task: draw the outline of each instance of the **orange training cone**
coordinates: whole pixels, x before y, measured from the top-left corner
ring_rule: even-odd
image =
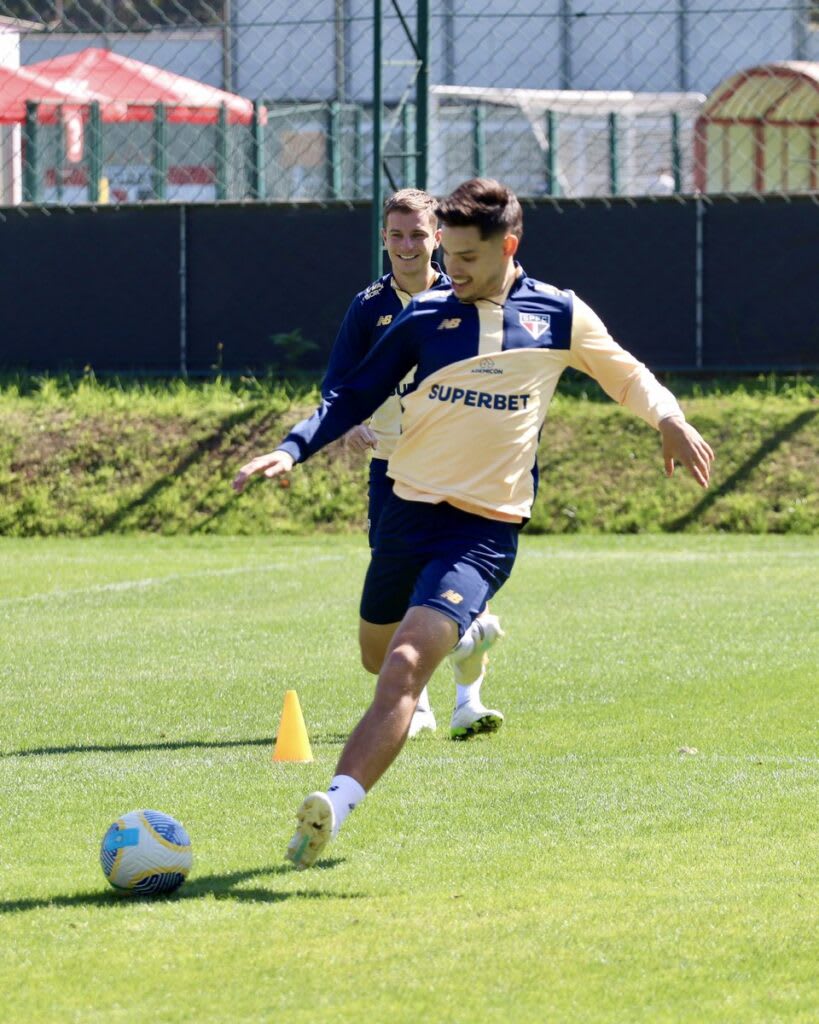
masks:
[[[314,761],[304,720],[296,691],[288,690],[285,694],[282,715],[272,757],[272,761],[295,762],[309,762]]]

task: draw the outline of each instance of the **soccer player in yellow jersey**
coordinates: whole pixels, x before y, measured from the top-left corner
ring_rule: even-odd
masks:
[[[522,233],[522,209],[513,192],[494,180],[474,178],[460,186],[437,206],[451,291],[425,291],[412,301],[366,358],[310,418],[297,425],[275,451],[253,459],[240,470],[233,484],[238,493],[255,473],[274,478],[367,418],[414,366],[413,390],[405,396],[401,435],[388,464],[394,488],[381,516],[362,597],[362,617],[402,613],[380,670],[373,701],[347,741],[327,792],[310,793],[297,810],[297,828],[285,855],[299,869],[311,866],[348,816],[391,764],[404,744],[418,697],[435,669],[466,634],[479,611],[507,579],[514,563],[519,529],[529,516],[536,489],[536,450],[551,398],[563,369],[570,366],[593,376],[608,394],[659,431],[667,475],[680,462],[702,487],[708,487],[713,451],[684,415],[673,395],[643,365],[613,340],[600,319],[578,296],[528,277],[515,259]]]
[[[384,203],[382,238],[392,269],[353,298],[336,337],[321,390],[327,398],[360,363],[415,295],[430,289],[451,290],[451,281],[431,259],[440,241],[434,198],[422,190],[407,188],[392,194]],[[469,739],[477,734],[494,732],[504,723],[502,712],[484,706],[480,695],[487,662],[486,649],[503,634],[497,617],[484,608],[459,646],[449,655],[455,683],[455,705],[449,728],[453,739]],[[344,438],[350,448],[361,453],[371,448],[368,489],[368,518],[370,543],[372,548],[382,509],[393,488],[386,468],[400,436],[402,396],[412,390],[414,367],[366,423],[353,427]],[[379,620],[375,622],[360,620],[359,639],[363,666],[377,676],[397,623]],[[437,727],[428,692],[424,686],[408,730],[409,739]]]

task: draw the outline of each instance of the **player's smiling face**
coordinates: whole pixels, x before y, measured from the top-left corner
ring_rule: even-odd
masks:
[[[393,273],[399,277],[417,275],[426,277],[434,250],[440,241],[440,235],[434,215],[423,211],[402,212],[394,210],[388,214],[385,228],[382,232],[383,240],[388,253]]]
[[[441,243],[443,251],[446,271],[451,277],[455,294],[461,301],[472,302],[497,295],[502,291],[512,265],[512,258],[517,249],[518,241],[515,236],[498,234],[482,240],[479,229],[475,226],[453,226],[443,225]]]

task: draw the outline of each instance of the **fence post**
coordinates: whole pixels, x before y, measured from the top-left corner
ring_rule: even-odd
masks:
[[[217,120],[215,127],[215,150],[214,154],[215,168],[215,196],[217,200],[223,200],[227,198],[227,177],[228,159],[227,155],[228,131],[227,109],[225,103],[220,103]]]
[[[167,182],[168,164],[167,141],[167,118],[165,104],[160,101],[154,105],[153,138],[153,172],[152,191],[155,199],[162,200],[167,199]]]
[[[417,56],[419,64],[416,86],[416,141],[417,153],[416,160],[415,187],[426,190],[428,182],[428,146],[429,124],[429,0],[417,0]]]
[[[66,150],[67,146],[66,129],[63,105],[61,103],[57,109],[57,130],[58,134],[57,157],[55,169],[55,186],[56,198],[59,203],[63,203],[64,191],[64,166],[66,158]]]
[[[373,130],[372,134],[373,154],[371,229],[371,276],[374,280],[383,274],[383,257],[381,233],[381,209],[383,198],[383,174],[382,131],[383,127],[382,38],[382,0],[374,0],[373,31],[374,35],[373,58]]]
[[[179,227],[179,366],[181,376],[186,379],[188,375],[187,358],[187,225],[186,206],[183,202],[180,206]]]
[[[560,195],[560,188],[557,170],[558,162],[558,125],[557,114],[549,109],[546,113],[546,129],[548,149],[546,159],[546,194],[556,197]]]
[[[705,248],[704,229],[705,203],[701,197],[697,196],[695,203],[695,356],[695,365],[698,370],[703,369],[704,351],[704,278]]]
[[[682,159],[680,141],[680,115],[675,112],[671,114],[671,149],[672,171],[674,182],[674,192],[679,194],[682,190]]]
[[[23,197],[24,202],[38,202],[40,198],[38,135],[38,115],[39,103],[27,100],[25,104],[25,121],[23,133],[24,142]]]
[[[103,163],[102,152],[102,125],[99,101],[92,101],[89,105],[89,114],[87,126],[88,174],[88,198],[90,203],[97,203],[100,199],[100,187]]]
[[[264,130],[261,111],[262,103],[256,99],[253,104],[250,145],[251,150],[250,187],[251,198],[258,199],[265,199],[264,158]]]
[[[573,15],[571,0],[560,0],[560,88],[567,91],[573,87],[572,35]]]
[[[486,117],[486,107],[481,103],[477,103],[473,109],[472,128],[472,149],[473,155],[472,159],[473,173],[474,177],[484,177],[486,173],[486,131],[485,127]]]
[[[336,101],[331,101],[328,106],[326,136],[327,134],[327,157],[328,189],[330,198],[337,199],[341,197],[343,190],[343,183],[340,138],[341,110],[340,104]]]
[[[361,106],[356,103],[354,108],[353,117],[353,198],[361,198],[363,191],[361,181],[364,149],[363,142],[363,112]]]
[[[417,167],[416,138],[416,109],[412,103],[406,103],[401,111],[402,129],[402,148],[403,152],[402,163],[402,171],[403,187],[413,187]]]
[[[611,195],[617,195],[619,191],[619,163],[618,140],[618,115],[612,111],[608,116],[609,172],[609,186]]]

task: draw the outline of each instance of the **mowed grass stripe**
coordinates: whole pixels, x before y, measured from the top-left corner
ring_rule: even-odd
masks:
[[[368,553],[363,538],[148,538],[0,542],[0,600],[165,577],[174,585],[98,590],[53,602],[5,603],[0,671],[0,867],[0,983],[5,1021],[173,1020],[178,1021],[547,1021],[812,1021],[819,1016],[815,982],[818,771],[816,672],[819,656],[815,601],[819,542],[809,537],[642,537],[524,538],[514,577],[493,603],[509,634],[493,655],[485,693],[508,717],[498,736],[459,745],[445,739],[453,686],[446,666],[431,681],[440,732],[408,746],[313,872],[294,873],[281,860],[300,796],[327,783],[346,735],[368,702],[373,682],[359,666],[356,644],[357,602]],[[135,807],[156,807],[181,819],[193,838],[195,870],[176,898],[154,903],[127,902],[108,892],[96,859],[102,834],[116,816]],[[310,765],[273,765],[269,757],[285,690],[298,691],[316,760]]]

